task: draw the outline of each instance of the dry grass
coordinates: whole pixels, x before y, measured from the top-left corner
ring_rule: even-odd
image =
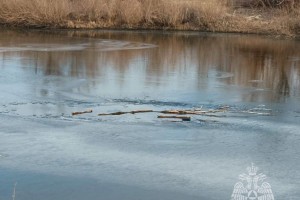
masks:
[[[265,33],[292,35],[299,34],[300,24],[300,10],[298,6],[295,8],[264,8],[264,11],[259,8],[252,8],[250,13],[244,12],[244,9],[237,9],[224,0],[84,0],[0,0],[0,23],[11,26],[34,27],[59,28],[121,28],[144,29],[165,29],[190,30],[232,32]],[[262,2],[266,0],[256,0]]]

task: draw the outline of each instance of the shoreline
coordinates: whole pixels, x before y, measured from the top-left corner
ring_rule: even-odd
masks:
[[[106,27],[88,28],[80,27],[82,28],[78,28],[56,27],[50,27],[52,26],[47,27],[25,26],[15,26],[0,24],[0,28],[5,28],[6,30],[25,31],[48,31],[52,32],[59,31],[83,31],[81,32],[90,31],[118,31],[123,32],[121,31],[130,32],[166,32],[171,33],[176,32],[180,33],[185,32],[189,33],[210,34],[222,34],[243,35],[252,35],[263,36],[280,39],[296,39],[296,40],[300,39],[300,32],[299,34],[291,35],[281,34],[262,32],[256,32],[234,31],[215,31],[196,29],[183,29],[161,28],[141,28],[135,27],[135,28],[113,27]]]

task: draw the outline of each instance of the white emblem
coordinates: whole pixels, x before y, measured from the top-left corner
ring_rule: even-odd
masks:
[[[247,168],[248,174],[242,174],[238,177],[242,181],[235,184],[233,192],[231,198],[231,200],[274,200],[274,196],[270,184],[264,181],[267,177],[263,174],[257,174],[258,168],[253,165],[255,164],[252,164],[252,166]]]

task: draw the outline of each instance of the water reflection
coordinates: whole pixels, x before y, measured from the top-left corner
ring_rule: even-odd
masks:
[[[137,83],[142,84],[145,89],[149,83],[153,87],[163,87],[167,84],[176,85],[186,84],[186,88],[198,90],[209,90],[215,82],[227,85],[235,85],[248,88],[257,88],[252,92],[242,95],[242,101],[258,101],[262,99],[266,101],[279,101],[291,96],[300,97],[300,42],[290,40],[279,40],[254,36],[222,35],[190,34],[183,33],[131,32],[85,31],[70,31],[54,33],[26,32],[7,32],[1,32],[0,44],[3,50],[0,54],[2,61],[12,56],[22,57],[22,65],[34,66],[36,73],[41,73],[45,75],[66,76],[93,79],[100,77],[107,77],[101,81],[106,82],[109,76],[120,76],[116,79],[118,86],[124,86],[124,82],[128,82],[131,76],[138,76]],[[269,91],[267,94],[261,91]]]
[[[279,198],[298,188],[299,174],[297,170],[299,165],[299,136],[300,62],[299,41],[279,40],[255,36],[220,35],[189,33],[82,31],[32,32],[0,31],[0,87],[1,95],[0,113],[2,124],[1,150],[4,155],[10,155],[9,159],[3,159],[2,166],[10,168],[22,169],[29,178],[19,182],[26,183],[40,178],[27,171],[61,174],[73,176],[82,175],[103,180],[109,176],[108,180],[150,188],[158,186],[162,192],[170,187],[177,186],[189,195],[194,191],[198,195],[222,197],[230,195],[240,169],[252,162],[259,163],[262,169],[270,169],[274,174],[270,175],[277,184]],[[144,109],[162,110],[166,108],[218,107],[228,103],[231,110],[223,116],[194,116],[191,123],[170,123],[157,119],[157,114],[98,117],[98,113]],[[61,193],[59,188],[53,187],[52,175],[41,181],[43,187],[63,198],[69,196]],[[245,114],[237,111],[244,111],[250,108],[257,108],[261,113],[265,109],[273,112],[271,116]],[[85,190],[80,189],[81,185],[89,187],[95,183],[86,183],[80,178],[73,187],[82,194],[86,194]],[[91,115],[71,116],[72,111],[82,111],[88,108],[94,111]],[[99,189],[115,187],[99,185]],[[87,192],[99,196],[98,187],[96,192]],[[126,188],[120,188],[122,196]],[[43,186],[49,183],[51,187]]]

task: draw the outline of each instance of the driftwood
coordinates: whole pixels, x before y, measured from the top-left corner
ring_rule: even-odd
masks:
[[[179,116],[175,115],[177,116],[173,115],[175,116],[169,115],[159,115],[158,118],[169,119],[181,119],[183,121],[191,121],[191,117],[189,116]]]
[[[158,118],[173,119],[180,119],[183,121],[191,121],[191,116],[198,115],[204,116],[207,117],[226,117],[226,115],[221,115],[218,113],[222,113],[227,112],[230,107],[228,106],[224,106],[217,109],[215,109],[203,110],[201,106],[201,108],[197,108],[182,110],[176,110],[176,109],[157,111],[148,109],[142,110],[137,110],[129,111],[121,112],[123,111],[108,113],[101,113],[97,115],[100,116],[112,116],[129,114],[148,113],[160,113],[164,115],[158,115]],[[253,114],[257,115],[268,116],[272,115],[271,110],[269,109],[265,109],[262,111],[269,111],[267,112],[260,112],[261,109],[257,109],[253,109],[240,111],[236,111],[236,113],[242,113]],[[91,113],[94,111],[90,110],[86,110],[88,111],[78,112],[73,112],[72,115],[78,115],[82,114]],[[199,121],[200,121],[204,122],[205,121],[200,119]],[[233,112],[232,110],[231,113]]]
[[[163,110],[165,111],[161,111],[160,113],[167,114],[175,114],[184,115],[188,114],[195,115],[197,114],[197,111],[183,110]]]
[[[88,111],[77,112],[73,112],[72,115],[74,116],[75,115],[79,115],[88,113],[92,113],[94,111],[90,110],[86,110]]]
[[[159,112],[165,114],[169,114],[186,115],[205,115],[209,113],[216,113],[221,112],[225,112],[228,110],[221,108],[223,109],[213,110],[207,110],[207,111],[199,109],[191,110],[167,110],[161,111]]]
[[[131,111],[121,112],[103,113],[98,114],[98,116],[102,116],[117,115],[131,114],[144,113],[154,112],[159,113],[165,114],[180,115],[205,115],[211,113],[225,112],[228,110],[225,108],[220,108],[222,109],[214,110],[208,110],[206,111],[201,109],[187,110],[165,110],[161,111],[147,110],[137,110]]]
[[[113,113],[104,113],[98,114],[98,116],[102,116],[115,115],[121,115],[130,113],[128,112],[115,112]]]
[[[132,114],[143,113],[156,112],[152,110],[133,110],[135,111],[121,112],[105,113],[98,114],[98,116],[102,116],[117,115]]]
[[[208,117],[226,117],[226,115],[220,115],[215,113],[223,113],[227,111],[228,111],[229,107],[228,106],[224,106],[219,108],[215,110],[214,109],[206,110],[202,110],[202,108],[187,110],[164,110],[160,111],[148,110],[137,110],[122,112],[123,111],[108,113],[101,113],[97,115],[100,116],[112,116],[129,114],[148,113],[160,113],[165,115],[159,115],[156,117],[163,119],[179,119],[183,121],[191,121],[191,116],[196,115],[200,115]],[[266,116],[270,116],[271,112],[268,110],[270,112],[261,112],[257,111],[254,109],[249,109],[251,110],[241,111],[238,112],[242,113],[253,114]],[[73,112],[72,115],[78,115],[82,114],[91,113],[94,111],[90,110],[86,110],[88,111],[78,112]],[[197,119],[200,120],[198,121],[205,122],[206,120]]]
[[[136,110],[134,111],[129,112],[132,114],[141,113],[155,112],[152,110]]]

